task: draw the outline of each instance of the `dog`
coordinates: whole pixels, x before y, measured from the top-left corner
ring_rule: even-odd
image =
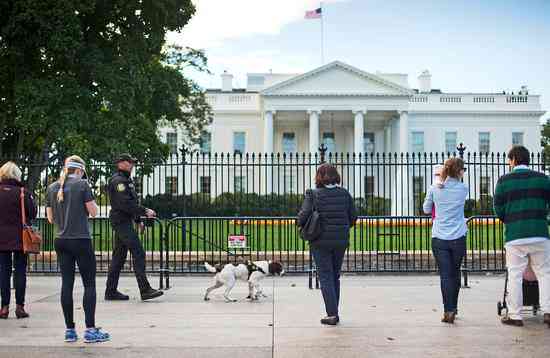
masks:
[[[267,297],[262,291],[260,283],[266,276],[270,275],[279,276],[284,275],[283,267],[279,262],[265,261],[247,261],[239,264],[228,263],[223,266],[220,264],[212,266],[207,262],[204,263],[206,270],[215,274],[215,284],[207,289],[204,298],[205,302],[209,300],[209,294],[216,289],[225,286],[224,298],[226,302],[237,302],[237,300],[231,298],[230,294],[235,285],[238,280],[248,282],[249,295],[246,299],[256,300],[260,297]]]

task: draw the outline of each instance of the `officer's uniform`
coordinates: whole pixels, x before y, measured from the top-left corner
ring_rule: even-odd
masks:
[[[145,271],[145,252],[134,228],[134,222],[139,222],[139,218],[145,215],[146,211],[145,207],[139,205],[138,198],[130,173],[118,170],[111,178],[107,188],[111,205],[110,220],[115,233],[114,248],[112,256],[112,261],[107,280],[106,297],[119,291],[117,291],[120,272],[125,263],[128,250],[131,252],[133,259],[133,267],[139,289],[142,294],[152,289],[147,279]],[[133,158],[126,155],[122,155],[117,162],[125,160],[136,162]]]

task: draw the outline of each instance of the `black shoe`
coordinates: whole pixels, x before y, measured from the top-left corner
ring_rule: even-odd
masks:
[[[113,293],[107,292],[105,294],[105,300],[110,301],[124,301],[129,300],[129,296],[125,295],[118,291],[114,291]]]
[[[520,319],[521,320],[512,319],[508,317],[505,317],[501,319],[501,323],[505,325],[507,325],[519,327],[523,327],[524,325],[522,320]]]
[[[141,292],[141,298],[143,301],[153,299],[161,296],[165,293],[163,291],[152,289],[154,288],[149,288]]]
[[[337,316],[327,316],[329,317],[322,318],[320,322],[325,325],[337,325],[339,322],[339,317]]]

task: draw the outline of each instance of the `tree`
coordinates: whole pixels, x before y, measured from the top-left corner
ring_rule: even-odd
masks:
[[[199,71],[207,71],[206,57],[202,52],[187,48],[166,47],[164,40],[167,31],[181,31],[196,11],[191,0],[5,0],[0,3],[0,158],[11,157],[22,163],[58,164],[68,154],[78,154],[88,160],[103,162],[122,152],[129,152],[143,160],[166,157],[170,149],[161,142],[157,134],[158,126],[165,125],[185,128],[189,142],[197,142],[204,127],[211,121],[211,112],[201,88],[182,74],[182,70],[189,67]],[[30,169],[28,174],[36,180],[39,175]]]

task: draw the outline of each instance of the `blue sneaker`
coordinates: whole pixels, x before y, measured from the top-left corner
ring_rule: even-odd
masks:
[[[101,331],[101,328],[89,328],[85,330],[84,338],[84,342],[87,343],[92,343],[105,342],[110,340],[110,336],[108,333],[104,332]]]
[[[76,329],[66,329],[65,334],[65,342],[75,342],[78,340],[78,336],[75,330]]]

